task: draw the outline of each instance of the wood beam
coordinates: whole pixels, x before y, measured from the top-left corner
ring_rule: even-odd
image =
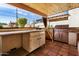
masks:
[[[47,17],[43,17],[43,22],[45,27],[47,27]]]
[[[69,14],[64,14],[66,15],[62,15],[53,17],[48,18],[49,22],[57,21],[68,20]]]
[[[68,17],[64,17],[64,18],[52,19],[48,21],[50,22],[54,22],[59,21],[68,20]]]
[[[20,3],[7,3],[9,4],[22,9],[27,10],[40,15],[43,16],[47,16],[47,15],[31,7],[30,7],[27,5]]]

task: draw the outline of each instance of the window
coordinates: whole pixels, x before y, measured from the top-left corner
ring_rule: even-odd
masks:
[[[0,23],[7,23],[8,24],[10,22],[16,22],[16,8],[13,8],[6,4],[0,4]]]
[[[16,19],[19,18],[24,17],[22,18],[27,18],[27,20],[28,18],[27,23],[30,24],[34,22],[36,22],[36,20],[41,19],[42,19],[42,16],[36,14],[29,11],[18,8],[15,7],[7,4],[0,4],[0,24],[4,24],[2,23],[7,24],[9,24],[11,22],[16,23]]]
[[[42,19],[42,16],[38,15],[28,11],[21,9],[18,8],[17,10],[18,12],[18,18],[19,18],[23,17],[28,19],[28,23],[30,24],[37,21],[38,19]]]

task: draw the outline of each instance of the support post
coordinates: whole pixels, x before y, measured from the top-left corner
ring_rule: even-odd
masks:
[[[47,17],[43,17],[43,22],[46,29],[47,26]]]

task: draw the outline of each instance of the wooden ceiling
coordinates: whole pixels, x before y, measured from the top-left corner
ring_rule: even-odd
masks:
[[[50,15],[60,13],[64,11],[71,10],[71,9],[79,7],[79,3],[24,3],[22,4],[28,5],[28,6],[40,11],[41,12],[47,15]]]
[[[75,8],[79,7],[79,4],[77,3],[10,3],[10,4],[23,9],[28,10],[32,12],[36,13],[43,16],[46,16],[55,14],[65,11]]]
[[[65,4],[61,3],[29,3],[31,4],[27,3],[23,3],[26,5],[28,5],[28,6],[40,11],[45,14],[48,15],[54,14],[64,11],[68,10],[68,4],[64,3]]]

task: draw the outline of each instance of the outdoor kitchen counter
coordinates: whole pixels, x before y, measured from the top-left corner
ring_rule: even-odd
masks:
[[[0,36],[5,35],[15,34],[19,34],[32,32],[38,32],[43,30],[22,30],[20,31],[16,31],[4,32],[0,32]]]
[[[38,37],[39,38],[40,36],[37,36],[37,35],[41,35],[44,32],[44,30],[36,30],[35,28],[34,30],[20,30],[20,31],[8,31],[8,32],[0,32],[0,55],[1,55],[1,52],[3,54],[7,53],[7,52],[12,50],[16,48],[17,49],[22,47],[23,40],[24,38],[27,39],[30,38],[29,36],[26,35],[29,35],[31,32],[33,35],[32,35],[32,38],[33,38],[34,34],[33,33],[37,33],[37,35],[35,34],[36,39]],[[29,43],[27,41],[24,44]],[[45,34],[41,36],[44,36]],[[40,33],[40,34],[39,34]],[[35,39],[34,39],[35,40]]]

